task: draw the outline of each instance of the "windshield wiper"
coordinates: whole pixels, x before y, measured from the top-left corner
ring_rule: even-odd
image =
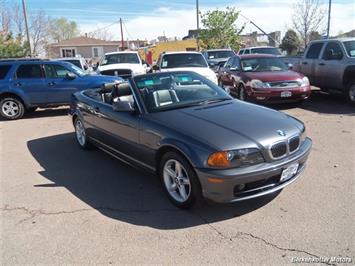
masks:
[[[200,105],[206,105],[210,104],[224,101],[229,100],[231,99],[229,98],[220,98],[218,99],[211,99],[202,101],[197,104]]]

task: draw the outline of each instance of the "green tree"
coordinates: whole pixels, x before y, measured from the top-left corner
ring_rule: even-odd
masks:
[[[322,38],[321,34],[317,31],[312,31],[311,33],[310,31],[309,37],[309,41],[318,40],[322,39]]]
[[[288,55],[294,55],[299,49],[301,45],[301,42],[297,34],[294,30],[289,29],[282,40],[280,47],[281,50],[286,51]]]
[[[67,20],[67,19],[63,17],[55,19],[51,19],[49,25],[49,33],[51,37],[54,41],[58,42],[76,37],[79,35],[79,31],[76,22]]]
[[[14,58],[25,57],[29,55],[29,47],[28,42],[23,42],[21,36],[19,35],[15,38],[13,37],[11,33],[7,34],[0,34],[0,58]]]
[[[225,11],[219,10],[208,11],[201,15],[201,20],[203,27],[199,33],[199,40],[201,47],[206,49],[223,48],[239,49],[240,39],[239,35],[245,27],[245,23],[240,29],[237,28],[236,23],[240,12],[235,10],[235,8],[227,7]]]

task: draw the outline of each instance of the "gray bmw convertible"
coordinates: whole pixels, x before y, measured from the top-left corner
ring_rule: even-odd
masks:
[[[129,164],[143,168],[158,174],[168,197],[179,208],[190,208],[205,198],[217,202],[235,202],[262,196],[279,191],[296,180],[304,170],[312,144],[311,138],[307,138],[304,123],[286,114],[263,107],[233,99],[222,89],[207,79],[193,72],[180,72],[159,73],[136,76],[120,83],[105,84],[100,88],[87,90],[75,93],[72,97],[70,112],[75,129],[77,142],[85,150],[95,145],[105,152]]]

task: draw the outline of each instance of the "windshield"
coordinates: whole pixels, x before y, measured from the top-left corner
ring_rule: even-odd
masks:
[[[347,52],[350,57],[355,57],[355,41],[345,41],[344,44],[345,48]]]
[[[268,54],[277,55],[281,55],[280,51],[276,48],[268,47],[264,47],[266,48],[252,48],[251,51],[252,54]]]
[[[209,61],[210,59],[214,60],[212,59],[228,58],[234,55],[234,52],[232,51],[209,51],[208,53],[207,51]]]
[[[212,103],[232,99],[225,91],[207,79],[196,73],[190,72],[183,72],[175,73],[164,72],[155,74],[135,77],[134,80],[148,112],[156,112],[188,107],[195,106],[201,106]]]
[[[287,66],[278,58],[270,57],[268,58],[251,58],[243,59],[241,60],[242,66],[243,71],[248,72],[257,72],[278,71],[284,71],[288,70]]]
[[[208,67],[208,66],[202,54],[195,53],[193,54],[186,54],[180,53],[182,54],[172,54],[164,55],[162,59],[161,66],[162,69],[172,68],[189,67]]]
[[[111,54],[105,55],[100,65],[119,64],[127,63],[130,64],[140,64],[140,61],[138,55],[135,53],[122,53],[120,54]]]
[[[80,61],[81,60],[62,60],[68,62],[80,68],[82,68]]]

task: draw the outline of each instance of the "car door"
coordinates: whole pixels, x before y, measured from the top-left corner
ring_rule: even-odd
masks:
[[[47,102],[47,92],[48,94],[47,88],[45,85],[43,76],[42,65],[38,63],[33,63],[29,64],[23,64],[19,65],[16,71],[14,76],[11,81],[11,88],[16,91],[17,90],[21,90],[28,99],[29,103],[32,104],[45,105]]]
[[[326,45],[321,58],[318,62],[316,69],[316,74],[320,81],[319,84],[322,88],[338,89],[342,89],[342,76],[343,70],[341,66],[341,62],[344,58],[344,54],[342,49],[338,42],[333,41],[329,41]]]
[[[111,103],[97,102],[94,107],[94,112],[96,116],[95,123],[98,133],[98,141],[111,151],[130,158],[136,158],[139,153],[139,136],[140,114],[137,113],[114,111]]]
[[[301,61],[301,70],[302,74],[303,74],[309,78],[311,84],[316,86],[320,86],[320,82],[319,78],[317,78],[316,74],[318,66],[318,59],[319,57],[324,44],[323,42],[314,42],[316,43],[312,43],[307,52],[305,56]]]
[[[221,69],[220,72],[220,78],[223,85],[224,86],[232,86],[232,83],[230,73],[230,69],[232,66],[234,61],[234,57],[232,57],[228,59],[228,60]]]
[[[81,89],[85,88],[85,81],[64,66],[60,64],[52,63],[44,63],[44,69],[46,78],[45,83],[49,91],[48,96],[48,102],[55,104],[65,104],[69,103],[71,95],[77,91]],[[67,77],[68,72],[73,74],[77,77],[73,79]]]

